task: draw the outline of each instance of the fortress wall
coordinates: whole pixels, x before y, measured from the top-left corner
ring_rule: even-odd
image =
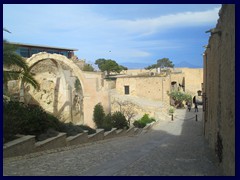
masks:
[[[235,175],[235,5],[223,5],[219,13],[220,16],[216,28],[212,32],[209,41],[208,47],[205,52],[204,59],[204,93],[206,94],[204,110],[205,136],[208,141],[210,146],[219,158],[220,164],[223,169],[223,172],[227,175]]]

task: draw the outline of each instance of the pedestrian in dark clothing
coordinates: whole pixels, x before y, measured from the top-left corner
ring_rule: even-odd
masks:
[[[195,105],[195,112],[198,112],[198,106],[196,102]]]
[[[187,102],[187,106],[190,113],[191,107],[191,103],[189,102]]]
[[[193,104],[196,104],[196,96],[194,96],[193,99]]]

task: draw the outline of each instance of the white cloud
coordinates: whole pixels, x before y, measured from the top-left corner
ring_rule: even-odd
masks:
[[[212,23],[213,22],[217,22],[218,16],[218,12],[220,8],[219,6],[219,8],[215,8],[211,10],[206,11],[194,12],[185,12],[174,14],[172,14],[161,16],[154,18],[145,19],[131,20],[115,20],[111,22],[114,26],[118,27],[127,32],[132,33],[140,33],[143,35],[148,35],[156,32],[160,32],[169,28],[195,26]]]
[[[149,57],[151,54],[147,52],[141,51],[132,51],[134,52],[130,53],[130,57]]]
[[[154,54],[163,54],[168,50],[172,51],[187,46],[182,42],[177,42],[174,38],[166,38],[158,36],[156,40],[148,39],[147,35],[152,35],[171,29],[176,30],[180,27],[186,27],[206,25],[211,25],[217,21],[220,7],[204,11],[191,11],[172,14],[159,15],[152,18],[141,18],[130,21],[131,12],[126,15],[124,19],[119,19],[108,16],[104,16],[97,8],[94,10],[91,5],[4,5],[3,10],[3,25],[13,33],[11,34],[5,33],[6,38],[11,41],[27,43],[76,48],[80,50],[76,53],[82,58],[89,60],[95,60],[95,58],[110,58],[122,61],[135,60],[139,61],[145,59],[150,59]],[[138,38],[146,35],[146,38]],[[111,49],[111,54],[108,53]]]
[[[145,19],[138,19],[134,20],[124,19],[114,20],[110,17],[105,17],[101,15],[101,12],[93,12],[90,5],[18,5],[4,5],[4,16],[8,11],[8,17],[4,17],[4,25],[8,28],[8,21],[13,21],[13,22],[10,28],[13,32],[20,36],[42,36],[42,38],[49,36],[55,37],[56,36],[60,36],[63,38],[74,36],[76,38],[88,39],[101,38],[106,39],[117,38],[117,39],[135,36],[135,37],[139,37],[161,32],[171,28],[195,26],[216,22],[218,17],[218,12],[220,7],[205,11],[193,12],[186,12],[164,15],[158,17]],[[11,7],[14,7],[19,10],[11,10]]]

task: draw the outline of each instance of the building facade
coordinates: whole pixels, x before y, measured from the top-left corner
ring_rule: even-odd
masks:
[[[169,98],[171,97],[167,94],[173,91],[182,91],[192,95],[198,97],[197,91],[201,90],[201,88],[203,81],[203,68],[196,69],[188,68],[178,68],[172,69],[167,73],[158,74],[157,72],[152,75],[150,71],[136,70],[128,70],[127,75],[121,77],[117,77],[116,82],[116,92],[111,95],[112,106],[111,110],[112,112],[121,110],[119,104],[124,104],[123,100],[124,102],[135,104],[134,109],[139,116],[136,116],[136,118],[140,117],[146,113],[155,118],[158,119],[162,117],[167,114],[171,104],[173,105],[175,103]],[[202,98],[197,98],[200,100]]]
[[[66,57],[71,59],[74,55],[74,51],[77,51],[77,49],[64,48],[58,47],[49,46],[39,45],[26,44],[22,43],[16,43],[12,42],[10,43],[17,46],[17,48],[16,53],[20,55],[25,58],[29,58],[30,57],[34,54],[36,54],[40,52],[46,52],[52,54],[60,54],[66,56]]]

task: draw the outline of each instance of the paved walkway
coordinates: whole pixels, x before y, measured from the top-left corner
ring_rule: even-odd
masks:
[[[64,151],[48,153],[44,153],[40,156],[30,157],[31,156],[9,159],[4,159],[4,167],[3,169],[4,175],[32,175],[39,176],[43,175],[60,176],[76,176],[81,175],[92,176],[113,175],[117,176],[121,175],[152,176],[179,176],[183,175],[188,176],[222,175],[218,167],[215,155],[209,150],[207,145],[204,141],[201,116],[201,112],[198,113],[198,122],[195,121],[195,113],[184,110],[178,110],[175,114],[174,121],[169,120],[159,121],[151,130],[144,134],[137,135],[106,140],[71,148]]]

